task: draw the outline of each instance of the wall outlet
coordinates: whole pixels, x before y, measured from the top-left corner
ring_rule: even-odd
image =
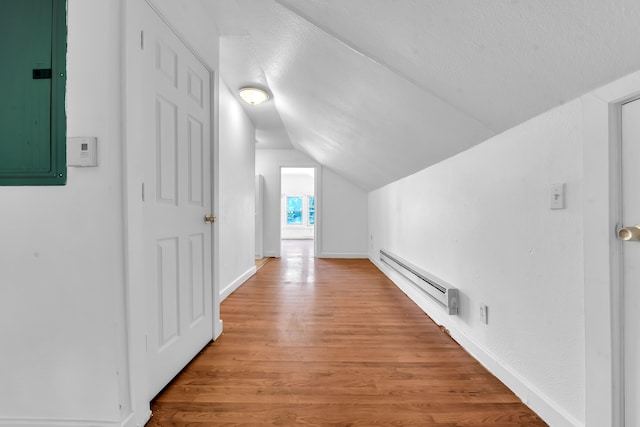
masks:
[[[487,324],[488,324],[488,307],[486,304],[482,303],[480,303],[480,319],[482,323]]]

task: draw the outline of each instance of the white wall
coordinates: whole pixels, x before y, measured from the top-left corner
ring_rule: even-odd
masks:
[[[322,247],[321,257],[344,258],[359,258],[366,257],[367,251],[367,234],[369,223],[367,193],[331,170],[323,168],[322,183],[322,203],[321,207],[322,221],[321,237]]]
[[[264,229],[263,244],[265,256],[280,256],[280,221],[281,203],[280,180],[280,170],[281,166],[301,167],[317,167],[319,165],[309,157],[299,151],[288,149],[258,149],[256,152],[256,168],[255,173],[264,176],[264,202],[263,206],[264,212],[263,219]]]
[[[369,193],[370,257],[377,263],[379,249],[384,248],[396,253],[458,288],[461,295],[461,307],[459,316],[448,316],[427,298],[413,293],[413,298],[439,323],[446,325],[454,337],[486,365],[552,425],[583,425],[585,410],[584,298],[582,206],[582,118],[580,101],[574,101],[544,114],[441,163]],[[566,183],[566,210],[549,210],[550,186],[554,183]],[[489,325],[479,323],[479,302],[489,305]],[[407,283],[395,273],[387,273],[404,288]]]
[[[217,73],[219,66],[219,50],[218,31],[214,23],[209,17],[208,13],[204,10],[202,5],[191,0],[144,0],[150,1],[160,14],[163,17],[168,20],[171,26],[187,43],[194,51],[200,59],[212,70]]]
[[[287,225],[287,203],[286,199],[287,195],[292,196],[299,196],[303,197],[303,215],[308,212],[308,202],[305,196],[314,196],[315,188],[315,182],[314,177],[308,174],[298,173],[287,173],[281,175],[281,195],[282,193],[280,214],[281,222],[281,237],[284,239],[314,239],[314,225]]]
[[[125,88],[123,76],[128,74],[138,53],[145,1],[68,0],[67,136],[94,136],[98,138],[98,168],[69,169],[67,185],[62,187],[0,187],[0,308],[0,334],[3,338],[0,373],[0,425],[47,426],[100,426],[143,425],[149,416],[144,348],[144,295],[139,284],[145,277],[139,261],[141,218],[139,200],[141,162],[146,156],[136,150],[137,133],[141,131],[134,120],[130,120],[129,102],[124,103],[122,95],[137,96],[134,80]],[[155,6],[172,19],[172,24],[214,71],[218,66],[218,36],[214,25],[206,20],[193,4],[166,0],[153,0]],[[126,232],[124,218],[132,219]],[[126,136],[132,144],[122,144]]]
[[[219,116],[219,204],[218,212],[219,254],[219,275],[221,294],[224,298],[255,272],[255,127],[235,98],[223,82],[219,86],[220,101]]]
[[[314,195],[315,188],[314,187],[314,177],[308,174],[302,173],[287,173],[282,175],[281,188],[283,194],[304,195]]]
[[[367,257],[367,193],[328,169],[318,169],[322,171],[315,178],[320,181],[320,193],[316,194],[316,216],[317,220],[316,231],[321,234],[315,236],[319,245],[317,257]],[[280,256],[280,167],[312,167],[319,166],[314,160],[297,150],[279,149],[258,149],[256,153],[256,173],[265,177],[264,229],[264,256]],[[345,206],[350,211],[345,215]]]
[[[98,140],[98,168],[68,168],[68,185],[60,187],[0,187],[0,334],[2,341],[0,372],[0,424],[40,425],[56,420],[64,420],[61,425],[96,425],[119,424],[122,413],[128,412],[127,374],[124,326],[124,263],[122,186],[121,35],[121,1],[68,0],[67,136],[95,136]]]

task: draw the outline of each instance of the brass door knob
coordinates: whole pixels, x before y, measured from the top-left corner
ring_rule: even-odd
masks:
[[[216,220],[216,216],[210,215],[205,215],[204,220],[205,223],[214,223]]]
[[[640,241],[640,225],[628,227],[621,228],[618,232],[618,236],[621,240],[626,241]]]

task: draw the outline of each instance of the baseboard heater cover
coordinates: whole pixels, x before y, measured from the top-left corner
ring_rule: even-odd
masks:
[[[458,289],[449,286],[442,281],[433,277],[418,267],[396,255],[386,250],[380,250],[380,260],[392,268],[400,273],[443,306],[447,311],[449,315],[454,315],[458,314]]]

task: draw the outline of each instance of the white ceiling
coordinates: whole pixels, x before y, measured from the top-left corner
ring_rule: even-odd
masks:
[[[257,128],[257,148],[297,148],[364,189],[374,189],[450,157],[532,117],[640,68],[640,0],[631,0],[200,0],[221,31],[221,75],[233,93],[248,83],[266,87],[273,95],[272,101],[258,107],[244,107]]]

